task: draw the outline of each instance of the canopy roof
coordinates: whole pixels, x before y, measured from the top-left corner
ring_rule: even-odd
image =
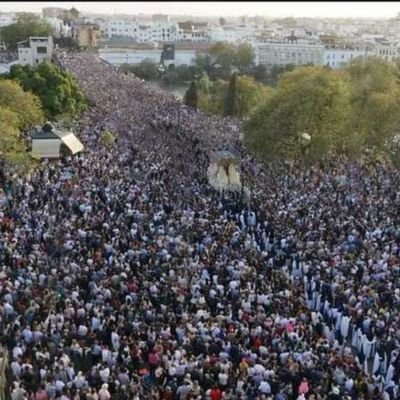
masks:
[[[83,150],[84,146],[75,135],[73,132],[60,130],[55,128],[51,123],[47,123],[43,125],[41,130],[34,133],[31,135],[32,140],[39,140],[43,139],[47,140],[52,139],[59,141],[60,140],[68,147],[72,154],[75,154]]]
[[[83,145],[76,136],[72,132],[55,130],[56,135],[60,138],[63,143],[69,148],[72,154],[75,154],[83,150],[84,146]]]

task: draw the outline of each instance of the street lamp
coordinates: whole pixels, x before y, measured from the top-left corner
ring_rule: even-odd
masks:
[[[301,157],[303,158],[306,152],[309,147],[311,140],[311,135],[306,132],[304,132],[299,134],[298,138],[300,153]]]

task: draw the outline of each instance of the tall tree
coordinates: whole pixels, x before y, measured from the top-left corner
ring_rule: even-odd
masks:
[[[339,73],[318,68],[310,67],[303,67],[287,73],[282,76],[276,89],[272,96],[254,112],[244,126],[245,140],[248,146],[256,152],[270,159],[294,158],[298,156],[301,148],[300,139],[302,134],[308,133],[311,137],[309,158],[313,160],[322,158],[331,150],[342,148],[347,144],[346,139],[350,136],[346,130],[346,121],[348,121],[350,110],[350,96],[347,83]]]
[[[186,93],[184,97],[184,103],[189,106],[195,109],[197,109],[198,105],[198,95],[197,90],[196,83],[197,82],[193,81],[192,82]]]
[[[230,80],[225,99],[224,106],[224,115],[227,116],[235,116],[237,112],[236,103],[236,82],[237,74],[233,73]]]
[[[228,79],[231,73],[232,66],[236,65],[236,47],[232,44],[224,42],[217,42],[208,50],[212,60],[212,64],[214,67],[212,71],[213,75],[222,79]]]
[[[247,73],[254,62],[254,58],[255,56],[252,47],[249,43],[242,43],[237,47],[235,61],[236,61],[236,65],[241,73]]]

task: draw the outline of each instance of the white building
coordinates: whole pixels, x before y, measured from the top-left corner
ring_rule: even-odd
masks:
[[[177,24],[166,21],[158,21],[143,23],[135,19],[122,19],[121,18],[108,21],[106,32],[106,36],[110,38],[113,37],[123,37],[130,38],[140,43],[147,42],[173,42],[178,40],[178,28]]]
[[[400,54],[400,47],[396,44],[393,43],[389,44],[379,44],[375,46],[374,52],[373,54],[374,56],[389,62],[394,62],[399,58]]]
[[[343,67],[350,62],[355,59],[360,59],[361,57],[364,61],[368,55],[368,50],[359,48],[330,48],[328,47],[324,49],[324,65],[332,68],[333,69],[338,69]]]
[[[135,39],[138,37],[139,27],[139,22],[134,19],[124,19],[118,18],[120,19],[113,19],[108,21],[107,28],[107,36],[110,37],[117,36],[130,38]]]
[[[29,40],[24,41],[18,43],[18,64],[35,66],[44,61],[50,61],[52,56],[53,48],[53,41],[51,36],[47,37],[30,37]]]
[[[52,28],[54,37],[58,38],[65,37],[71,37],[71,29],[68,25],[64,24],[63,20],[53,17],[45,17],[44,19]]]
[[[178,22],[178,41],[201,42],[209,42],[209,32],[208,23],[194,23],[189,21],[187,22]]]
[[[151,28],[152,41],[167,42],[174,42],[178,40],[178,25],[168,22],[157,21],[152,23]]]
[[[324,59],[324,46],[319,44],[307,44],[285,43],[260,43],[255,46],[255,60],[256,64],[261,64],[266,66],[281,65],[297,65],[295,66],[310,64],[317,66],[319,65],[323,65]]]

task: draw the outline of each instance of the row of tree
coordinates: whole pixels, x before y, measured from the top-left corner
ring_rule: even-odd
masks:
[[[366,62],[356,61],[343,70],[335,71],[318,67],[301,67],[282,75],[276,88],[265,97],[263,102],[253,110],[244,125],[245,140],[250,149],[267,160],[295,159],[306,153],[306,159],[312,161],[320,160],[332,153],[343,153],[353,157],[361,156],[366,150],[370,152],[398,152],[392,145],[400,131],[400,75],[398,67],[377,59],[370,59]]]

